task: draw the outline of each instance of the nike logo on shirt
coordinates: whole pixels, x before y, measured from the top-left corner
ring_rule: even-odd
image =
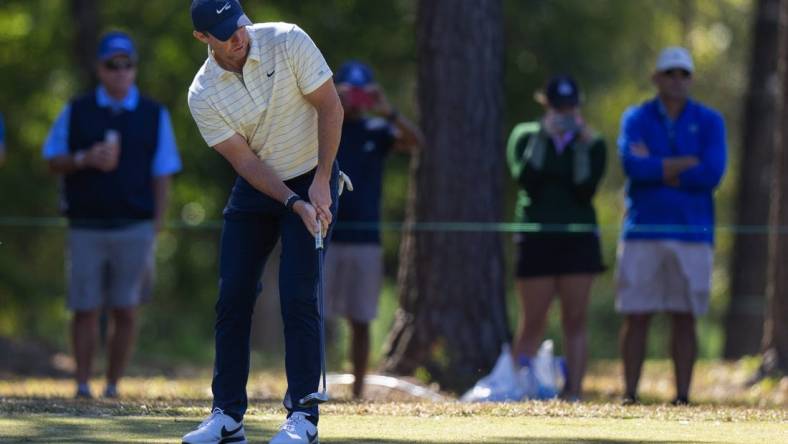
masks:
[[[222,13],[224,11],[230,9],[231,6],[230,3],[226,3],[222,8],[216,10],[217,15]]]

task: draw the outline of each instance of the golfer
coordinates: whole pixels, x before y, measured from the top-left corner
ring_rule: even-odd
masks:
[[[219,293],[215,309],[215,364],[212,388],[214,398],[211,415],[183,439],[183,443],[247,443],[242,422],[247,406],[246,385],[249,371],[251,319],[263,267],[276,242],[281,240],[282,250],[279,283],[285,341],[285,365],[288,387],[284,400],[288,418],[270,443],[317,443],[318,408],[299,405],[301,399],[317,391],[320,372],[320,320],[316,302],[317,266],[315,243],[319,218],[326,236],[336,211],[338,170],[335,161],[344,114],[326,61],[309,36],[296,25],[283,23],[252,24],[236,0],[192,0],[191,11],[195,38],[208,46],[208,56],[189,89],[188,104],[205,142],[225,157],[239,175],[226,204],[221,241]]]

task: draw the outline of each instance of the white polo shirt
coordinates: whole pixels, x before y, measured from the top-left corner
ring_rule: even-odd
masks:
[[[296,25],[285,23],[263,23],[246,27],[250,40],[250,51],[241,76],[221,68],[211,54],[196,75],[189,89],[188,102],[191,113],[204,139],[209,146],[215,146],[237,133],[244,137],[257,156],[273,168],[282,180],[290,179],[314,169],[318,162],[318,131],[316,110],[304,97],[329,80],[333,74],[321,53],[309,36]]]

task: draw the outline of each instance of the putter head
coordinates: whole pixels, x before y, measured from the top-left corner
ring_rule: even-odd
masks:
[[[324,403],[329,400],[328,396],[326,392],[316,392],[306,396],[299,401],[299,405],[302,407],[310,407]]]

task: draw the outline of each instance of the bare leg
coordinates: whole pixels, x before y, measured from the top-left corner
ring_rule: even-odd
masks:
[[[517,284],[520,300],[520,312],[517,335],[513,349],[513,353],[516,358],[522,355],[529,356],[534,356],[544,335],[547,321],[547,316],[553,296],[556,290],[556,277],[542,277],[522,279],[518,279]]]
[[[354,373],[353,396],[356,399],[360,399],[362,395],[369,354],[370,339],[369,336],[369,323],[354,321],[350,320],[352,334],[351,353]]]
[[[637,393],[637,389],[646,352],[646,343],[649,324],[651,318],[651,314],[632,314],[626,316],[620,335],[620,344],[624,367],[625,385],[625,396],[635,399]]]
[[[87,384],[91,374],[93,357],[95,352],[98,333],[98,310],[80,311],[75,312],[72,321],[72,342],[75,360],[76,360],[76,382],[79,384]]]
[[[107,384],[116,385],[123,374],[131,354],[135,337],[136,323],[136,307],[131,308],[115,309],[111,311],[112,320],[114,325],[108,341],[109,347],[109,364],[107,374]]]
[[[695,317],[690,313],[672,313],[671,351],[674,364],[674,368],[676,384],[677,400],[686,402],[688,399],[694,364],[697,357],[697,340],[695,326]]]
[[[576,399],[580,397],[582,392],[582,381],[585,373],[587,360],[587,332],[586,325],[589,296],[594,277],[592,274],[577,274],[558,277],[558,289],[561,301],[561,309],[565,350],[568,369],[568,379],[563,395],[569,399]]]

